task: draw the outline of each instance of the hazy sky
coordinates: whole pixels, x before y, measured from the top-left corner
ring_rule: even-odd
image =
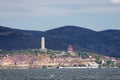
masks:
[[[72,25],[79,26],[95,30],[100,31],[98,30],[111,29],[120,29],[120,0],[0,0],[0,25],[14,28],[30,30],[38,30],[42,31],[46,30],[63,26],[68,25]]]

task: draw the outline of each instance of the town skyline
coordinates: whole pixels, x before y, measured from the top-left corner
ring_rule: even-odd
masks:
[[[76,68],[74,67],[81,68],[96,68],[113,67],[118,68],[120,64],[118,63],[120,62],[119,58],[111,57],[103,55],[97,54],[90,52],[80,51],[82,52],[74,51],[73,46],[69,44],[67,50],[68,51],[57,51],[48,49],[48,51],[46,46],[45,48],[45,37],[42,36],[41,39],[41,45],[40,43],[41,47],[38,49],[30,49],[14,51],[15,50],[9,51],[2,51],[1,49],[0,54],[0,68],[2,69],[17,68],[15,69],[19,68],[23,68],[27,69],[32,68],[52,68],[50,67],[55,68]]]

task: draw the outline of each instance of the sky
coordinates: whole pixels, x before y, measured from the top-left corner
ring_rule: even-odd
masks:
[[[120,31],[120,0],[0,0],[0,25],[3,26],[19,29],[30,30],[34,30],[43,31],[51,29],[56,28],[63,26],[70,25],[78,26],[94,30],[99,31],[109,29],[119,29]]]

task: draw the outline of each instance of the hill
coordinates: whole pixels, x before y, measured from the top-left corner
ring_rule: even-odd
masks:
[[[67,50],[67,46],[70,45],[72,45],[74,48],[74,50],[81,51],[85,51],[94,52],[100,54],[102,54],[110,56],[120,57],[120,30],[107,30],[98,32],[88,29],[80,27],[74,26],[64,26],[59,28],[53,29],[46,31],[43,32],[39,31],[31,31],[23,30],[13,29],[5,27],[0,26],[0,49],[7,50],[11,50],[34,48],[40,48],[40,38],[41,36],[45,36],[46,40],[46,46],[48,49],[59,50]]]
[[[27,31],[23,30],[13,29],[1,26],[0,27],[0,49],[7,50],[13,50],[22,49],[33,48],[37,48],[41,46],[38,44],[40,40],[39,38],[42,32],[38,31]]]

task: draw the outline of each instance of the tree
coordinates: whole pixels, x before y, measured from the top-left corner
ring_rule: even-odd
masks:
[[[102,64],[102,60],[100,58],[96,58],[95,62],[98,64]]]
[[[106,60],[107,65],[113,65],[113,64],[112,60],[108,60],[107,62]]]
[[[43,64],[42,69],[46,69],[48,67],[44,65]]]

